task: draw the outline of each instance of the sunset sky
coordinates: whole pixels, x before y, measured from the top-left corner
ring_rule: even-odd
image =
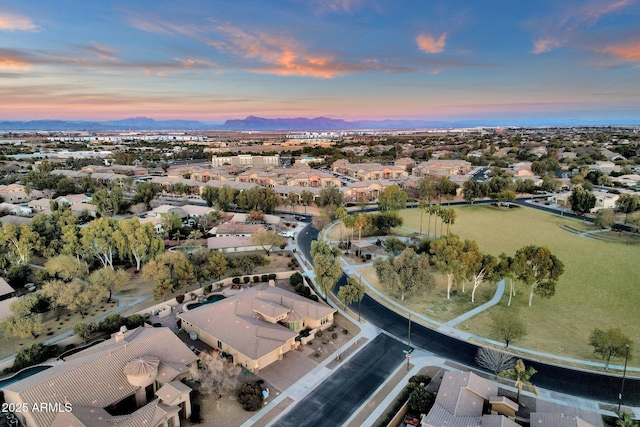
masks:
[[[143,116],[159,119],[194,119],[212,123],[252,115],[267,117],[328,117],[348,119],[509,120],[607,120],[617,123],[640,120],[640,0],[526,0],[259,0],[226,1],[210,0],[141,0],[131,1],[3,0],[0,4],[0,120],[64,119],[101,120]]]

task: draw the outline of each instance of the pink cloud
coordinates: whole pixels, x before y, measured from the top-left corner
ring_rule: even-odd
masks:
[[[247,59],[257,60],[259,64],[247,64],[246,69],[252,72],[285,76],[300,76],[329,79],[361,71],[374,70],[382,70],[394,72],[400,72],[399,68],[387,67],[375,62],[368,61],[357,63],[338,60],[335,54],[325,52],[318,54],[310,51],[295,40],[289,36],[265,32],[263,31],[252,33],[231,25],[218,25],[217,30],[224,35],[222,40],[209,40],[208,45],[222,51]]]
[[[23,16],[5,13],[0,13],[0,31],[36,31],[40,28],[34,24],[30,18]]]
[[[562,45],[558,40],[548,38],[546,39],[540,39],[534,42],[534,47],[531,53],[537,54],[544,53],[559,47]]]
[[[627,42],[613,45],[606,46],[601,50],[605,53],[612,55],[622,61],[629,62],[640,62],[640,42],[636,41]]]
[[[419,49],[426,53],[439,53],[443,52],[445,47],[447,34],[445,31],[440,37],[436,39],[435,36],[422,33],[416,37],[416,41]]]
[[[0,70],[11,71],[28,71],[31,67],[29,63],[25,61],[16,58],[4,57],[0,57]]]

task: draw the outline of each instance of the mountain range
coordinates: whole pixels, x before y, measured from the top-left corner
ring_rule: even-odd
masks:
[[[438,128],[465,128],[483,126],[489,127],[502,126],[597,126],[620,125],[639,125],[640,121],[633,123],[614,123],[610,120],[564,120],[560,119],[500,120],[439,121],[419,120],[365,120],[349,121],[324,117],[308,118],[277,118],[273,119],[249,116],[244,119],[228,120],[222,124],[188,120],[156,120],[145,117],[139,117],[108,121],[75,121],[53,120],[13,121],[0,121],[0,131],[106,131],[203,130],[272,131],[286,131],[371,130],[404,130]]]

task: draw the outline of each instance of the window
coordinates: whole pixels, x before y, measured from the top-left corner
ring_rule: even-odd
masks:
[[[320,323],[322,324],[320,325],[323,325],[327,323],[328,323],[328,317],[324,317],[325,318],[322,318]]]
[[[172,417],[167,420],[167,427],[175,427],[175,425],[174,418]]]
[[[287,324],[288,328],[295,331],[296,330],[299,328],[299,322],[295,321],[297,322],[288,322]]]
[[[218,340],[217,343],[217,347],[220,349],[222,349],[222,342]]]

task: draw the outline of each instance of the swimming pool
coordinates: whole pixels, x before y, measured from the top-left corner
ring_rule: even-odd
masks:
[[[37,365],[39,366],[34,366],[26,368],[20,371],[11,377],[0,380],[0,388],[6,387],[11,384],[36,374],[52,367],[51,365]]]
[[[189,303],[184,306],[185,311],[186,310],[191,310],[200,307],[204,305],[211,304],[219,301],[225,298],[225,296],[221,294],[212,294],[207,297],[204,301],[198,302]]]

